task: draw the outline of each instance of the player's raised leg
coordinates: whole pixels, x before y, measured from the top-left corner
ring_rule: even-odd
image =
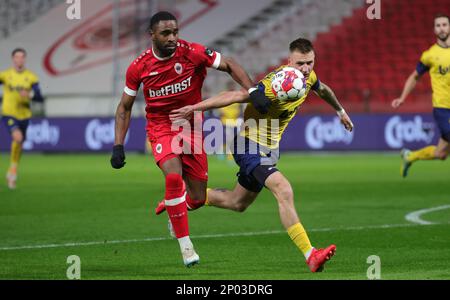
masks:
[[[294,204],[294,194],[291,186],[287,179],[283,176],[281,172],[278,171],[273,173],[266,179],[265,184],[268,189],[271,190],[278,202],[280,218],[283,225],[294,243],[304,255],[308,266],[312,272],[322,271],[324,263],[334,255],[336,249],[336,245],[331,245],[324,249],[315,249],[311,244],[308,236],[298,217]]]
[[[208,189],[207,192],[207,199],[205,205],[210,206],[227,209],[239,212],[244,212],[255,200],[259,193],[251,191],[245,188],[239,183],[237,183],[234,189],[230,190],[218,188]]]
[[[206,200],[206,193],[208,177],[207,173],[208,169],[207,158],[206,153],[200,154],[184,154],[182,159],[183,177],[187,192],[186,197],[186,203],[189,211],[195,210],[203,206]],[[165,211],[165,206],[164,201],[160,201],[155,209],[155,213],[158,215]]]
[[[441,138],[439,141],[437,146],[428,146],[423,148],[416,151],[411,151],[407,149],[402,149],[401,154],[402,159],[401,172],[402,177],[406,177],[410,168],[414,162],[421,160],[433,160],[437,159],[441,160],[445,160],[450,152],[450,147],[448,142]]]
[[[201,207],[205,204],[206,199],[207,187],[207,180],[202,180],[194,178],[188,175],[184,174],[184,180],[186,184],[186,188],[187,192],[186,197],[186,202],[188,210],[195,210]]]
[[[186,190],[185,192],[182,176],[182,167],[181,160],[176,156],[161,162],[160,167],[165,176],[165,186],[166,184],[165,200],[164,200],[166,209],[176,237],[178,240],[183,258],[184,264],[189,267],[198,263],[199,261],[199,257],[195,251],[189,236],[188,216],[186,202]]]

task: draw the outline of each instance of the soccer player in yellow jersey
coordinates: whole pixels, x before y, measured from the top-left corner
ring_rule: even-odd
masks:
[[[225,129],[225,133],[224,150],[226,155],[229,160],[232,160],[233,158],[231,154],[230,143],[233,139],[241,124],[243,120],[241,117],[241,111],[242,103],[235,103],[228,106],[224,107],[220,109],[221,114],[220,118],[223,125]]]
[[[439,128],[441,134],[441,138],[436,146],[429,146],[413,152],[406,148],[401,151],[402,160],[401,169],[401,176],[406,177],[409,169],[413,163],[419,160],[432,160],[436,159],[445,160],[450,152],[450,48],[450,19],[448,15],[438,14],[434,20],[434,32],[437,38],[437,43],[423,53],[419,62],[416,68],[409,77],[406,82],[400,98],[393,100],[392,105],[395,109],[403,104],[408,95],[411,93],[418,81],[424,73],[429,72],[430,74],[433,93],[432,95],[433,111],[434,118]]]
[[[22,151],[22,145],[26,137],[26,133],[29,121],[32,115],[31,108],[31,93],[34,92],[33,100],[38,101],[43,101],[39,86],[39,78],[32,72],[25,68],[26,56],[26,50],[17,47],[12,53],[13,67],[0,72],[0,82],[3,86],[2,117],[2,121],[8,129],[12,137],[10,166],[7,175],[7,181],[9,189],[14,189],[16,185],[18,166]]]
[[[240,169],[237,183],[234,190],[214,189],[208,189],[208,193],[206,205],[214,206],[242,212],[255,200],[263,187],[268,188],[273,194],[278,202],[280,218],[282,223],[293,242],[304,255],[309,269],[313,272],[321,271],[325,262],[335,253],[336,245],[331,245],[323,249],[315,249],[311,244],[307,234],[299,219],[294,204],[294,194],[290,183],[276,167],[279,156],[278,149],[281,137],[288,124],[296,114],[298,108],[306,99],[308,93],[313,90],[336,110],[341,122],[347,130],[352,131],[353,124],[331,89],[319,80],[313,69],[315,60],[315,55],[312,43],[308,40],[300,38],[290,43],[290,52],[288,66],[295,68],[302,72],[306,79],[307,86],[306,95],[295,101],[279,101],[271,90],[271,82],[276,72],[285,66],[280,67],[260,81],[256,88],[263,91],[270,100],[270,104],[267,111],[264,104],[257,108],[252,102],[247,105],[244,115],[244,126],[239,135],[235,137],[234,158]],[[201,111],[226,106],[232,103],[239,103],[248,102],[249,93],[242,91],[232,91],[223,93],[192,106],[187,106],[172,112],[171,119],[175,122],[181,119],[189,119],[194,111]],[[274,125],[270,120],[275,120],[278,125]],[[248,92],[254,92],[251,88]]]

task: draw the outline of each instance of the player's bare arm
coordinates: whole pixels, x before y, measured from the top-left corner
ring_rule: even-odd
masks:
[[[415,87],[421,76],[417,71],[418,70],[414,70],[410,75],[406,81],[401,95],[399,98],[393,100],[391,104],[393,108],[397,108],[402,105],[405,101],[408,95],[412,92]]]
[[[229,73],[232,78],[240,85],[247,90],[253,86],[253,83],[246,71],[243,69],[241,65],[236,62],[233,58],[223,56],[219,65],[218,70]]]
[[[222,57],[221,62],[218,68],[220,70],[229,73],[232,78],[244,88],[248,91],[250,100],[254,106],[259,112],[264,114],[267,113],[271,105],[271,101],[267,98],[264,92],[254,87],[253,83],[246,71],[233,59],[228,57]]]
[[[351,132],[352,131],[354,126],[350,118],[338,100],[335,94],[330,87],[323,83],[320,83],[320,85],[316,92],[316,94],[324,100],[334,108],[338,114],[339,117],[342,124],[344,125],[345,129]]]
[[[124,143],[125,137],[128,130],[131,117],[131,113],[133,105],[135,100],[135,96],[131,96],[123,92],[121,100],[117,108],[115,116],[115,145],[123,145]]]
[[[131,96],[123,92],[121,100],[117,108],[115,118],[115,141],[112,156],[110,160],[111,164],[113,168],[118,169],[122,168],[125,164],[125,155],[123,146],[126,134],[128,130],[131,117],[131,113],[133,104],[134,104],[135,96]]]
[[[225,107],[232,104],[237,103],[244,103],[249,101],[249,93],[243,90],[238,91],[229,91],[223,92],[217,95],[207,99],[194,105],[190,105],[171,111],[170,116],[170,120],[174,121],[183,119],[188,120],[192,117],[193,112],[198,111],[205,111]]]

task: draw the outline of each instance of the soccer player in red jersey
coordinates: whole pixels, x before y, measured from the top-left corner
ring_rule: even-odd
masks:
[[[206,68],[213,68],[229,73],[234,80],[250,92],[251,101],[262,112],[267,112],[271,101],[261,92],[253,88],[253,83],[243,68],[232,59],[224,57],[219,53],[211,50],[202,45],[178,39],[178,26],[176,18],[168,12],[158,12],[151,18],[149,30],[153,45],[130,64],[126,74],[126,85],[116,112],[115,121],[115,140],[111,162],[112,168],[121,169],[125,164],[124,141],[129,125],[132,107],[139,87],[142,83],[146,102],[147,134],[156,163],[165,176],[165,196],[164,204],[176,237],[179,242],[184,264],[189,267],[199,262],[199,258],[189,237],[187,208],[194,209],[203,205],[206,199],[206,191],[208,175],[207,157],[203,149],[201,125],[198,130],[192,129],[185,135],[185,127],[179,128],[173,127],[169,117],[170,111],[189,105],[195,104],[201,101],[201,90],[206,74]],[[191,128],[195,128],[194,123],[202,120],[191,120]],[[200,145],[196,143],[200,138]]]

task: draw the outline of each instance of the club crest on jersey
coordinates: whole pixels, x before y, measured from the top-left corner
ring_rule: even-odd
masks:
[[[174,67],[174,68],[176,72],[176,73],[180,75],[182,73],[183,69],[182,65],[180,63],[176,63]]]
[[[157,144],[156,148],[156,152],[159,154],[161,154],[162,150],[162,145],[161,144]]]
[[[207,48],[206,47],[205,52],[208,56],[212,57],[214,53],[214,51],[210,50],[212,49]]]

